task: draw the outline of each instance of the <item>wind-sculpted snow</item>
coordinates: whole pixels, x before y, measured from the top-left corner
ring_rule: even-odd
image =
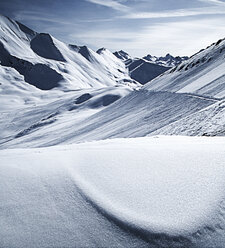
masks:
[[[212,105],[198,112],[177,121],[152,133],[152,135],[159,134],[174,135],[203,136],[225,136],[225,101],[223,100],[224,101],[219,101]]]
[[[0,147],[4,147],[15,140],[17,143],[24,139],[29,139],[41,131],[48,130],[52,128],[46,138],[50,135],[55,140],[61,139],[65,131],[65,135],[69,129],[73,132],[73,128],[77,129],[82,123],[85,124],[84,120],[112,104],[119,99],[129,94],[132,90],[128,87],[123,86],[117,87],[109,87],[101,89],[89,89],[69,92],[65,93],[58,90],[52,91],[47,94],[32,88],[29,88],[30,92],[20,90],[17,86],[17,81],[15,82],[16,86],[14,87],[3,78],[2,90],[1,94],[3,98],[1,100],[3,104],[8,104],[9,106],[6,105],[0,106],[0,113],[1,117],[0,124],[0,128],[2,131],[0,134]],[[54,126],[60,132],[57,134],[53,132]],[[39,138],[35,139],[38,143],[40,137],[38,134]],[[16,92],[17,98],[13,99]],[[15,103],[17,104],[15,108]]]
[[[215,248],[224,247],[225,239],[225,147],[224,137],[207,137],[209,136],[225,136],[225,99],[224,71],[225,39],[219,41],[180,64],[165,72],[141,88],[139,83],[130,78],[127,67],[136,79],[146,81],[149,75],[144,72],[160,73],[161,67],[167,63],[179,63],[187,58],[174,58],[170,55],[161,58],[162,64],[153,56],[149,55],[144,59],[133,59],[123,51],[113,54],[105,48],[94,51],[86,46],[66,45],[48,34],[40,34],[13,20],[0,15],[0,211],[0,247],[12,248],[37,247],[51,248],[62,247],[92,247]],[[170,137],[154,136],[159,134],[199,136],[206,137]]]
[[[224,166],[225,160],[224,153],[225,142],[223,138],[210,138],[153,137],[155,138],[122,139],[40,149],[17,149],[0,151],[0,225],[5,227],[0,229],[0,247],[7,247],[168,247],[202,247],[223,247],[225,234],[224,207],[224,181],[225,171]]]
[[[0,148],[13,147],[36,147],[54,145],[64,143],[71,143],[122,137],[141,137],[149,135],[157,130],[181,119],[191,115],[215,103],[216,99],[198,97],[193,95],[164,92],[152,92],[140,90],[140,91],[129,92],[126,88],[116,88],[109,90],[105,89],[102,95],[101,91],[95,93],[95,97],[91,97],[92,93],[85,91],[91,96],[82,94],[78,97],[71,97],[66,99],[51,103],[45,106],[30,108],[22,113],[18,113],[10,120],[15,124],[7,127],[8,132],[4,139],[4,143],[0,144]],[[42,118],[48,113],[48,115],[60,109],[61,113],[55,122],[43,126],[39,125]],[[25,132],[26,135],[22,136],[17,134],[29,129],[29,133]],[[39,128],[30,130],[33,125],[38,125]],[[38,119],[34,118],[37,112]],[[117,100],[120,96],[124,96],[121,99]],[[4,130],[5,123],[1,126]],[[108,103],[112,103],[107,108]]]

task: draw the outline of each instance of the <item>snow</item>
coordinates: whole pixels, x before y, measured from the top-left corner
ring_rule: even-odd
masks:
[[[168,71],[156,78],[151,81],[145,85],[145,89],[149,90],[160,91],[165,91],[183,93],[189,93],[219,98],[225,97],[224,84],[225,70],[224,72],[225,64],[224,60],[225,52],[225,38],[219,42],[213,44],[204,50],[192,56],[192,57],[176,67]]]
[[[104,47],[96,52],[85,46],[67,45],[48,34],[38,33],[19,23],[0,15],[0,188],[0,247],[161,247],[224,247],[225,239],[225,197],[224,193],[225,161],[225,137],[206,137],[162,136],[160,135],[225,136],[225,105],[224,70],[225,40],[220,40],[186,60],[185,57],[174,58],[170,54],[159,58],[149,55],[142,59],[133,59],[123,51],[113,54]],[[148,78],[149,67],[154,68],[161,60],[163,65],[174,62],[177,66],[170,69],[148,83],[143,87],[129,76],[127,65],[133,61],[129,73],[137,71],[137,76]],[[122,61],[115,56],[121,57]]]
[[[5,28],[2,32],[8,37],[8,44],[3,38],[3,43],[20,51],[16,46],[22,42],[23,46],[27,48],[31,57],[29,61],[25,61],[31,68],[23,76],[17,72],[24,70],[23,60],[16,60],[15,68],[1,66],[1,73],[0,78],[3,82],[0,88],[3,103],[0,107],[0,114],[2,118],[0,125],[2,131],[0,135],[1,139],[0,144],[1,149],[8,147],[37,147],[114,138],[124,137],[141,137],[158,134],[197,135],[222,135],[224,131],[223,107],[218,107],[224,95],[224,40],[220,41],[195,55],[181,64],[158,77],[140,89],[137,82],[132,81],[128,74],[125,64],[108,50],[103,47],[96,52],[84,46],[68,46],[47,34],[38,34],[19,26],[16,22],[2,17],[1,21]],[[54,58],[54,52],[60,52],[65,61],[59,61],[38,56],[30,47],[30,36],[35,43],[42,35],[53,53],[42,56]],[[52,78],[43,73],[45,80],[41,80],[41,86],[59,86],[45,92],[34,87],[24,81],[29,78],[31,83],[35,84],[44,68],[48,68],[53,74]],[[14,28],[17,33],[16,39],[20,39],[20,41],[15,40],[11,33]],[[63,77],[55,81],[55,72]],[[81,104],[77,104],[79,99],[85,99]],[[145,76],[141,66],[138,70]],[[33,63],[41,64],[42,68],[37,69],[38,65]],[[9,53],[10,62],[14,61]],[[210,111],[211,118],[206,118]]]
[[[192,83],[189,84],[177,92],[179,93],[190,92],[194,92],[199,90],[206,85],[212,82],[218,78],[219,78],[225,75],[224,70],[224,64],[220,64],[222,65],[219,65],[215,68],[205,74],[200,78],[199,78]]]
[[[62,92],[58,90],[44,92],[33,87],[34,91],[33,96],[31,94],[32,86],[24,91],[11,92],[12,84],[5,80],[3,86],[5,86],[1,92],[2,98],[1,100],[3,104],[0,108],[0,113],[1,117],[0,124],[0,128],[2,131],[0,134],[0,146],[3,147],[17,140],[21,141],[24,137],[30,139],[30,135],[32,136],[30,141],[40,145],[40,137],[44,138],[44,142],[49,142],[62,140],[62,136],[75,131],[81,125],[86,125],[84,120],[112,104],[119,99],[129,94],[132,90],[128,86],[110,87],[99,89],[85,89],[77,91]],[[45,132],[47,133],[43,136],[38,131]],[[34,137],[34,133],[38,134],[39,138]],[[17,97],[15,99],[15,92]],[[15,87],[17,89],[17,83]]]
[[[47,105],[33,108],[31,107],[21,113],[13,112],[12,117],[8,117],[9,122],[14,124],[7,127],[4,126],[8,123],[3,122],[0,128],[8,130],[7,137],[3,135],[8,142],[0,144],[1,149],[8,147],[34,147],[47,146],[65,143],[69,143],[80,142],[123,137],[143,137],[163,127],[197,112],[215,103],[215,99],[205,98],[201,98],[190,95],[165,92],[151,92],[142,90],[129,92],[125,89],[117,87],[110,92],[106,88],[103,95],[95,96],[98,98],[92,98],[80,105],[74,104],[74,102],[78,97],[65,98]],[[116,94],[125,96],[108,106],[101,108],[97,108],[97,111],[87,115],[90,109],[93,110],[93,101],[100,99],[105,95],[112,94]],[[40,126],[45,118],[54,114],[57,110],[61,110],[59,114],[47,120],[56,120],[48,125]],[[79,119],[82,110],[86,109],[88,112],[83,112],[86,117]],[[79,96],[83,94],[79,91]],[[27,129],[32,132],[26,132]],[[67,111],[72,108],[72,111]],[[117,92],[113,93],[115,89]],[[22,133],[27,135],[20,135]],[[33,128],[35,126],[39,128]]]
[[[0,245],[6,247],[62,247],[105,246],[109,245],[119,247],[147,247],[147,242],[168,247],[176,247],[187,239],[192,245],[198,247],[199,242],[204,243],[210,234],[217,245],[224,240],[224,229],[217,228],[224,225],[224,219],[219,218],[222,210],[221,202],[224,198],[224,191],[225,161],[224,152],[225,138],[209,138],[165,137],[160,137],[129,139],[119,139],[47,148],[1,150],[0,155],[0,190],[1,200],[0,225],[5,227],[0,230]],[[212,234],[205,232],[205,228],[214,230]]]
[[[35,74],[37,65],[43,70],[56,74],[48,79],[48,84],[53,84],[53,87],[61,87],[61,90],[65,91],[92,87],[99,88],[109,86],[113,86],[121,84],[136,88],[139,84],[130,78],[124,64],[109,51],[102,56],[88,48],[86,48],[91,57],[91,61],[83,56],[79,52],[48,34],[38,33],[29,29],[29,28],[6,17],[0,15],[0,47],[1,51],[0,56],[1,65],[15,68],[19,73],[25,77],[25,81],[34,85],[29,79],[37,79],[35,84],[39,89],[45,78],[40,77],[40,72],[38,69],[38,76],[36,72]],[[54,84],[56,80],[58,84]],[[27,73],[29,73],[29,78],[28,77]]]
[[[151,135],[159,134],[176,135],[184,135],[193,136],[197,135],[212,136],[224,136],[225,134],[225,104],[224,100],[220,101],[219,101],[212,105],[198,112],[186,117],[160,129],[155,131]]]
[[[114,52],[114,55],[118,58],[123,61],[129,70],[129,75],[130,73],[131,78],[137,81],[142,84],[145,84],[171,68],[172,67],[179,65],[182,61],[184,61],[188,59],[188,57],[182,57],[176,56],[178,57],[173,57],[172,55],[168,54],[164,57],[159,57],[153,56],[149,54],[148,55],[143,57],[144,58],[133,58],[128,54],[125,52],[121,50],[121,51]]]

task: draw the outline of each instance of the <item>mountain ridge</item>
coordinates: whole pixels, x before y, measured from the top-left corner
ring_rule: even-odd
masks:
[[[158,76],[171,68],[178,65],[184,61],[188,59],[187,55],[182,57],[178,56],[174,57],[172,55],[168,54],[166,56],[156,57],[158,56],[153,56],[149,54],[141,58],[133,58],[126,52],[122,50],[114,52],[114,55],[123,61],[128,69],[130,74],[131,78],[141,83],[142,85],[145,84]]]

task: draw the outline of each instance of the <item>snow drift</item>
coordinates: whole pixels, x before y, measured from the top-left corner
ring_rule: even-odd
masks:
[[[225,142],[222,138],[192,138],[154,137],[156,138],[122,139],[40,149],[27,149],[0,150],[0,194],[1,202],[0,223],[2,227],[0,233],[0,247],[104,247],[223,247],[225,234],[224,210]]]

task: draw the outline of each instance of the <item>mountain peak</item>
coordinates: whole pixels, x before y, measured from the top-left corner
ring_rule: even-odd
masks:
[[[113,53],[116,57],[122,60],[132,59],[131,58],[131,56],[126,52],[122,50],[118,51],[117,51]]]
[[[105,48],[103,47],[99,49],[95,52],[99,54],[100,54],[108,49]]]

